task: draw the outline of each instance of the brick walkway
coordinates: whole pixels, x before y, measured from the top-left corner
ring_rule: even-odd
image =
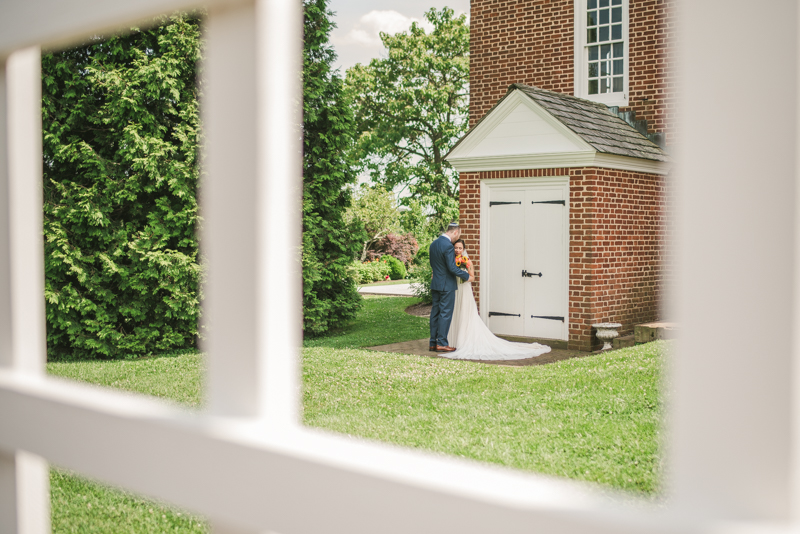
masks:
[[[595,353],[553,348],[550,352],[537,357],[520,360],[497,360],[493,361],[477,360],[464,360],[479,363],[519,367],[523,366],[542,365],[572,358],[590,356]],[[429,351],[428,348],[429,339],[417,340],[365,348],[371,350],[386,352],[391,352],[424,356],[435,358],[444,358],[441,354]]]

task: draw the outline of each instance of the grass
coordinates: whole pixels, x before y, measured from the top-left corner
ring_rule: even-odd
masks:
[[[365,347],[428,337],[428,320],[403,313],[406,307],[417,302],[415,298],[369,297],[357,319],[325,337],[305,340],[303,349],[304,419],[307,425],[345,434],[527,470],[593,482],[644,495],[658,494],[661,471],[659,440],[661,405],[658,387],[668,343],[660,342],[542,366],[508,367],[369,351]],[[205,522],[180,510],[54,469],[51,473],[53,532],[115,533],[208,532]],[[201,386],[204,369],[202,354],[188,353],[129,361],[50,362],[48,372],[62,377],[172,399],[193,408],[202,406]]]
[[[304,343],[304,348],[324,347],[332,349],[355,348],[374,346],[429,337],[429,324],[428,319],[414,316],[404,313],[405,308],[419,302],[419,298],[411,297],[391,297],[369,296],[365,298],[365,306],[356,319],[352,321],[343,328],[324,337],[307,339]]]
[[[92,482],[58,469],[52,469],[50,478],[51,486],[52,527],[53,533],[120,534],[157,533],[175,532],[180,533],[205,533],[210,530],[203,520],[171,507],[120,490],[114,489]]]
[[[167,505],[79,477],[60,469],[51,469],[50,481],[51,487],[52,529],[53,533],[89,533],[128,534],[173,532],[186,533],[205,533],[210,531],[204,520]],[[47,368],[49,374],[99,385],[171,399],[193,408],[200,407],[202,395],[201,389],[204,361],[201,354],[194,352],[134,360],[55,362],[48,363]]]
[[[196,409],[201,405],[202,392],[201,385],[205,369],[203,355],[195,350],[166,356],[144,358],[133,360],[99,360],[60,362],[48,362],[47,369],[49,374],[102,386],[150,395],[175,401]]]
[[[307,342],[303,355],[304,413],[306,425],[404,446],[456,455],[515,468],[599,483],[623,490],[652,495],[658,491],[661,469],[659,438],[661,407],[658,387],[666,344],[662,342],[542,366],[508,367],[362,350],[358,348],[427,337],[427,320],[402,313],[405,306],[416,300],[388,298],[371,299],[366,317],[337,335]],[[390,330],[379,325],[393,325]]]

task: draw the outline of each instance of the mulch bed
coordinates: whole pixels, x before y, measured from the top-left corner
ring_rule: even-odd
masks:
[[[405,310],[406,313],[416,316],[421,317],[430,317],[431,310],[432,304],[419,303],[414,305],[408,306]]]

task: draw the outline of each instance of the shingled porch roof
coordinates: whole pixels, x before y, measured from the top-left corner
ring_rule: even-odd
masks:
[[[512,84],[505,95],[458,141],[448,154],[449,157],[493,112],[500,105],[517,90],[532,100],[559,122],[599,153],[668,163],[669,157],[660,147],[614,113],[606,105],[568,95],[545,90],[523,84]]]

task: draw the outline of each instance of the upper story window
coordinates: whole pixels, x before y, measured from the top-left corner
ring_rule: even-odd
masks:
[[[611,105],[628,105],[628,0],[575,0],[575,95],[581,97]]]

